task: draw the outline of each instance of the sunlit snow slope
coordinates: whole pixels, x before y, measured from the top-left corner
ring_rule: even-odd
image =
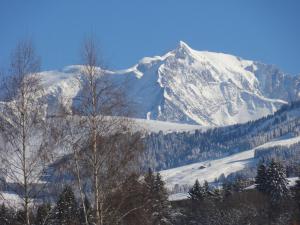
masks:
[[[251,61],[242,59],[228,54],[192,50],[185,42],[180,42],[177,48],[160,57],[145,58],[132,68],[122,72],[128,74],[129,96],[138,103],[138,117],[147,118],[188,123],[195,123],[203,125],[225,125],[245,122],[249,120],[253,120],[268,114],[272,113],[288,100],[288,98],[274,98],[270,91],[265,88],[267,84],[272,87],[270,79],[279,80],[274,74],[280,74],[280,77],[285,75],[271,67]],[[269,75],[273,73],[274,77]]]
[[[289,101],[297,99],[300,86],[299,78],[285,74],[273,66],[266,65],[227,54],[193,50],[185,42],[180,42],[176,48],[162,56],[148,57],[144,58],[137,64],[131,68],[119,71],[104,71],[112,80],[122,84],[129,98],[134,104],[135,117],[146,119],[195,124],[206,126],[216,126],[240,123],[256,119],[274,112],[283,104]],[[48,113],[59,113],[59,102],[63,102],[68,110],[72,105],[72,101],[80,91],[78,80],[80,76],[80,66],[69,66],[61,71],[47,71],[41,73],[49,101]]]
[[[176,184],[181,185],[193,185],[196,179],[198,179],[200,183],[205,181],[212,182],[223,174],[227,176],[232,173],[239,171],[243,169],[248,165],[252,163],[256,163],[254,158],[254,154],[256,149],[264,148],[268,148],[276,146],[288,146],[300,142],[300,136],[297,137],[277,140],[266,143],[250,150],[228,156],[220,159],[212,160],[205,161],[171,169],[165,170],[160,172],[163,178],[166,183],[167,188],[171,190]]]

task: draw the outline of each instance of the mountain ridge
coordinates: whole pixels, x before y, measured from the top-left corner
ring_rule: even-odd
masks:
[[[137,64],[127,69],[114,71],[110,70],[105,70],[106,75],[116,82],[125,84],[124,89],[130,101],[135,103],[136,118],[139,118],[201,125],[206,126],[221,126],[246,122],[273,113],[283,105],[299,98],[300,78],[284,73],[272,65],[268,65],[227,54],[204,51],[197,51],[188,46],[185,42],[180,41],[178,46],[174,49],[161,56],[147,57],[142,58]],[[79,91],[79,85],[76,80],[80,74],[80,64],[66,67],[60,71],[50,71],[42,72],[43,81],[46,85],[47,94],[53,102],[62,96],[70,99],[74,98]],[[50,108],[55,109],[54,103]],[[67,108],[72,109],[70,104]]]

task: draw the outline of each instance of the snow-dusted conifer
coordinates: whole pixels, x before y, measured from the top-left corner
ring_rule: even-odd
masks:
[[[288,181],[285,170],[282,165],[274,160],[272,160],[269,165],[268,169],[267,170],[267,179],[266,181],[267,193],[271,198],[272,203],[276,203],[289,196]]]
[[[62,193],[60,195],[56,205],[55,212],[54,224],[65,225],[78,225],[79,223],[78,208],[76,199],[71,187],[70,186],[66,186]]]
[[[199,182],[198,179],[197,179],[194,184],[192,188],[189,190],[188,195],[189,193],[189,198],[192,200],[194,200],[198,201],[203,200],[204,196],[204,192],[202,187]]]
[[[159,173],[158,172],[155,176],[153,173],[151,169],[149,169],[149,170],[145,177],[145,188],[146,188],[145,192],[147,204],[146,206],[146,210],[150,216],[151,224],[156,225],[171,225],[170,218],[170,205],[168,201],[168,194],[164,185],[164,183]]]
[[[255,185],[257,186],[255,186],[257,190],[263,193],[265,193],[267,188],[266,185],[267,174],[267,170],[264,164],[262,163],[258,166],[257,171],[257,176],[255,178]]]

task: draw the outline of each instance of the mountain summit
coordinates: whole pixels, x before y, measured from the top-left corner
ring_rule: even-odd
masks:
[[[240,123],[256,119],[274,112],[282,105],[290,101],[298,99],[298,93],[300,89],[299,77],[291,76],[284,73],[272,66],[244,59],[228,54],[194,50],[181,40],[176,48],[162,56],[146,57],[140,60],[139,63],[128,69],[120,71],[107,71],[113,79],[126,80],[126,90],[130,99],[135,102],[137,117],[150,119],[212,126],[216,126]],[[41,73],[49,95],[53,101],[61,95],[71,98],[78,94],[79,88],[72,74],[79,74],[79,67],[73,66],[61,72],[53,71]]]
[[[137,102],[139,117],[187,123],[194,123],[204,125],[225,125],[239,123],[253,120],[271,113],[277,110],[281,105],[297,98],[297,89],[293,84],[294,77],[285,74],[272,66],[263,64],[226,54],[194,50],[181,40],[176,49],[167,53],[163,56],[149,57],[143,59],[129,71],[136,76],[130,80],[129,96]]]

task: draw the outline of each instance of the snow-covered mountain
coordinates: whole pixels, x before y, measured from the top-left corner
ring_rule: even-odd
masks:
[[[240,123],[256,119],[276,111],[280,106],[298,98],[300,87],[299,77],[287,75],[273,66],[267,65],[226,54],[192,50],[186,43],[181,41],[175,49],[162,56],[148,57],[144,58],[137,64],[129,69],[118,71],[106,71],[113,80],[124,81],[125,89],[129,97],[135,104],[136,117],[140,118],[202,125],[207,126],[216,126]],[[51,103],[48,111],[57,111],[56,104],[59,99],[73,99],[80,91],[77,76],[80,76],[80,66],[70,66],[61,71],[49,71],[41,73]],[[70,109],[72,101],[64,102]]]

